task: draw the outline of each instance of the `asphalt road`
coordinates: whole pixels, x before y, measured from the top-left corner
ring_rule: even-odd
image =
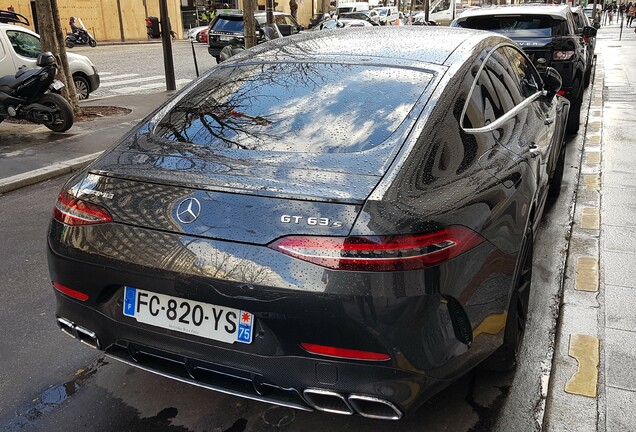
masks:
[[[177,431],[259,431],[282,430],[392,431],[398,426],[393,422],[318,413],[307,413],[224,395],[179,383],[135,369],[106,358],[65,335],[54,324],[54,300],[46,266],[45,235],[53,204],[64,179],[56,179],[35,186],[22,189],[0,197],[0,237],[3,243],[0,262],[0,287],[5,304],[0,310],[0,348],[0,429],[8,431],[22,430]],[[580,141],[572,138],[568,143],[565,184],[559,199],[545,214],[542,227],[536,239],[530,321],[517,373],[499,374],[473,371],[427,402],[418,412],[398,423],[401,431],[423,430],[436,431],[537,430],[542,414],[541,382],[548,369],[558,303],[559,282],[575,179],[580,158]]]
[[[120,94],[142,94],[166,89],[164,64],[162,47],[161,43],[143,43],[141,44],[107,45],[99,45],[95,48],[85,47],[76,47],[66,51],[88,56],[96,66],[101,79],[101,86],[90,97],[92,98]],[[191,42],[184,40],[176,40],[171,42],[176,83],[179,88],[196,78],[195,65]],[[208,54],[206,44],[194,42],[194,50],[200,74],[217,64],[214,58]]]

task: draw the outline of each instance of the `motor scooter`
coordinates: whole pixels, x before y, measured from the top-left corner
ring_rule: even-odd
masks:
[[[44,52],[39,55],[36,64],[40,69],[32,69],[22,68],[14,75],[5,76],[0,78],[0,122],[9,118],[20,119],[43,125],[55,132],[64,132],[72,127],[74,120],[72,107],[58,92],[65,86],[62,82],[55,79],[57,68],[56,60],[52,53]]]
[[[71,48],[77,45],[88,45],[91,47],[96,47],[97,43],[93,36],[87,31],[80,18],[75,18],[76,23],[78,23],[79,27],[76,33],[67,33],[66,37],[65,42],[66,47]]]

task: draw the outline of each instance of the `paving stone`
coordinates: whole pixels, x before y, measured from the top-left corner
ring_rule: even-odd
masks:
[[[604,283],[607,285],[613,285],[634,288],[636,288],[636,266],[633,264],[636,259],[635,255],[627,255],[620,253],[606,251],[602,255],[601,262],[604,272]]]
[[[606,419],[606,432],[624,432],[636,430],[636,393],[616,388],[608,387],[606,390],[606,404],[607,408]]]
[[[636,226],[636,187],[609,187],[604,185],[602,193],[602,224],[607,225]],[[587,178],[586,183],[587,186]]]
[[[620,252],[629,254],[633,257],[628,267],[634,267],[633,262],[636,261],[634,245],[636,244],[636,227],[608,226],[604,225],[601,234],[601,245],[603,251],[607,251]],[[625,268],[621,268],[620,271],[626,270]]]
[[[606,382],[608,386],[618,387],[636,392],[636,333],[628,331],[606,328],[605,335],[604,345],[606,356]]]
[[[611,328],[625,330],[632,330],[636,329],[636,315],[633,310],[636,310],[636,289],[605,284],[605,306],[606,326]]]

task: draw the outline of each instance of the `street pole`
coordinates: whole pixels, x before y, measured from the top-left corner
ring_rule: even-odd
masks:
[[[169,91],[176,90],[175,73],[172,52],[170,26],[168,11],[167,0],[159,0],[160,12],[160,23],[164,61],[164,65],[166,80],[166,89]]]

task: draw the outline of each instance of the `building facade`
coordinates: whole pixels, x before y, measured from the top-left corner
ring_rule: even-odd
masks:
[[[145,17],[150,16],[159,16],[159,0],[58,0],[58,6],[63,29],[70,33],[69,18],[72,16],[80,18],[87,29],[94,36],[97,41],[140,41],[147,40]],[[10,0],[14,11],[27,17],[32,24],[31,29],[37,31],[36,2],[32,0]],[[183,37],[183,32],[181,20],[181,0],[167,0],[170,19],[172,28],[177,34],[179,38]]]

